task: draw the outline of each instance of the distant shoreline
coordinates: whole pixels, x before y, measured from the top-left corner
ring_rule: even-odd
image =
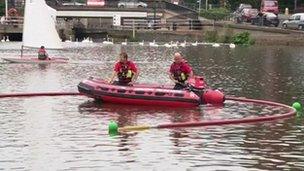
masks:
[[[246,27],[242,26],[242,28],[234,28],[226,25],[226,27],[221,26],[217,26],[213,28],[213,26],[204,26],[202,30],[179,30],[175,31],[167,30],[137,30],[135,36],[136,34],[136,40],[141,41],[143,40],[146,41],[166,42],[175,41],[184,42],[182,41],[193,42],[197,41],[201,42],[206,42],[206,32],[213,30],[216,30],[221,37],[227,34],[227,30],[229,30],[229,34],[234,34],[247,31],[255,41],[255,45],[268,45],[272,46],[276,45],[295,46],[304,46],[304,31],[286,30],[275,28],[267,28],[263,27],[263,28]],[[128,30],[124,30],[122,31],[109,31],[109,36],[116,38],[121,38],[123,42],[126,37],[131,40],[132,36],[132,31]]]

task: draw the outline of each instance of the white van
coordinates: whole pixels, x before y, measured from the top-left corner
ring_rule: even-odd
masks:
[[[282,27],[285,28],[290,28],[295,29],[304,30],[304,13],[295,13],[297,14],[293,14],[288,20],[286,20],[282,23]]]

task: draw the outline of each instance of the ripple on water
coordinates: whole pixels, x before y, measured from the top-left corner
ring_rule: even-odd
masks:
[[[9,170],[15,169],[26,170],[147,170],[165,170],[170,169],[187,170],[302,170],[304,163],[303,154],[303,122],[302,118],[255,124],[247,124],[190,128],[151,130],[136,132],[123,133],[116,136],[108,136],[107,131],[107,126],[110,120],[116,120],[121,126],[146,124],[155,125],[165,123],[237,118],[285,113],[285,109],[249,103],[236,103],[228,100],[223,107],[201,106],[200,108],[184,109],[97,104],[84,97],[38,97],[36,98],[13,98],[1,99],[0,104],[0,169]],[[227,95],[231,95],[270,100],[290,104],[296,99],[304,99],[304,94],[298,90],[303,89],[303,48],[280,47],[280,48],[254,46],[249,48],[239,47],[232,51],[226,48],[215,49],[204,46],[175,49],[129,46],[123,47],[119,45],[111,46],[103,46],[99,44],[84,45],[80,44],[66,44],[67,49],[63,51],[49,51],[50,55],[70,57],[70,63],[62,65],[58,64],[44,65],[0,64],[0,92],[66,91],[77,91],[76,85],[82,80],[92,76],[107,78],[111,73],[115,62],[120,51],[125,50],[137,64],[141,73],[138,82],[148,83],[171,84],[167,74],[168,68],[172,61],[172,54],[176,51],[181,51],[193,67],[195,73],[204,76],[209,86],[223,89]],[[20,43],[0,44],[0,55],[5,57],[19,55]],[[27,50],[25,54],[35,54],[35,50]]]

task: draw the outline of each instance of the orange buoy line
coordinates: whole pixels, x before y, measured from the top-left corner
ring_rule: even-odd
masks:
[[[10,93],[0,94],[0,98],[17,97],[29,97],[46,96],[72,96],[83,95],[77,92],[40,92],[38,93]]]
[[[284,104],[269,101],[252,99],[243,98],[235,97],[226,97],[226,100],[229,100],[241,102],[247,102],[259,104],[263,104],[272,106],[276,106],[285,108],[289,111],[285,112],[287,113],[281,114],[268,115],[256,117],[250,117],[239,119],[228,119],[207,121],[195,122],[172,123],[156,125],[152,126],[148,125],[136,126],[128,126],[119,128],[117,127],[116,131],[135,131],[151,129],[173,128],[188,127],[210,126],[234,124],[253,123],[271,121],[282,119],[294,116],[298,112],[294,108]],[[109,132],[111,131],[115,131],[115,123],[113,126],[109,125]]]
[[[241,102],[245,102],[275,106],[286,108],[288,110],[286,113],[282,114],[267,115],[258,117],[249,117],[241,119],[232,119],[216,120],[208,121],[194,122],[172,123],[156,125],[152,126],[148,125],[134,126],[129,126],[118,128],[117,124],[113,121],[109,126],[109,131],[133,131],[151,129],[155,128],[159,129],[163,128],[167,128],[190,127],[207,126],[218,125],[237,124],[248,123],[252,123],[270,121],[287,118],[293,116],[297,113],[296,109],[290,106],[283,104],[269,101],[252,99],[243,98],[235,97],[226,97],[226,100],[236,101]],[[38,93],[12,93],[0,94],[0,98],[26,97],[50,96],[81,96],[82,94],[78,92],[40,92]]]

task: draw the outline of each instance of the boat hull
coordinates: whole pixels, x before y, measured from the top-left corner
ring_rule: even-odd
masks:
[[[31,63],[36,64],[36,63],[40,64],[57,63],[67,63],[68,61],[67,59],[61,58],[52,58],[49,60],[40,60],[36,58],[1,58],[5,61],[12,63]]]
[[[132,86],[124,86],[114,85],[110,84],[103,80],[91,78],[92,79],[85,80],[79,83],[78,88],[79,92],[89,97],[109,103],[114,103],[136,105],[144,105],[159,106],[182,107],[192,107],[197,106],[201,104],[201,99],[198,95],[191,91],[185,90],[173,90],[173,86],[154,85],[136,84]]]

